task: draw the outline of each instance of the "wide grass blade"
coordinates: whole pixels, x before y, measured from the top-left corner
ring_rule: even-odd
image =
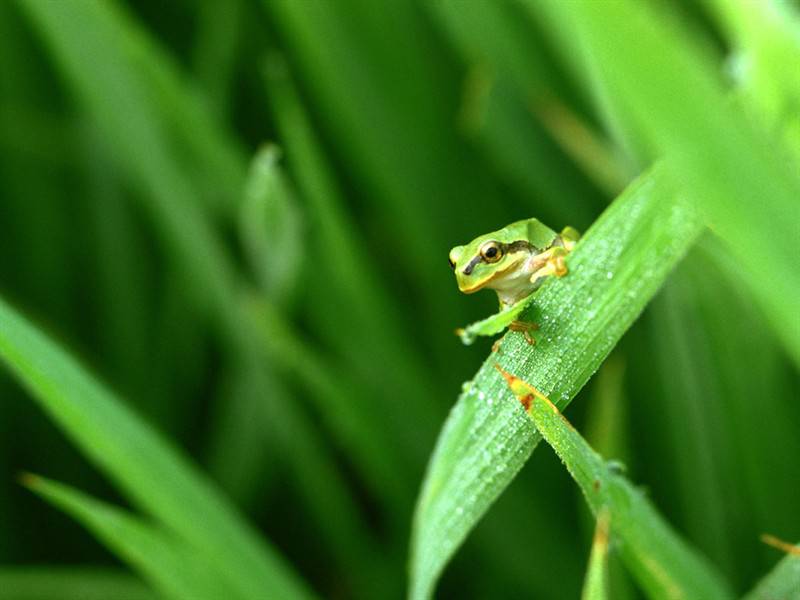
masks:
[[[162,600],[157,594],[137,578],[118,569],[91,567],[69,567],[46,565],[40,566],[12,567],[8,566],[0,568],[0,600],[100,600]]]
[[[779,561],[777,565],[742,599],[744,600],[800,600],[800,556],[790,553]]]
[[[796,298],[800,296],[800,271],[796,267],[800,246],[800,178],[795,160],[781,140],[755,129],[744,111],[735,109],[721,84],[713,63],[674,22],[659,18],[644,5],[625,0],[605,4],[588,1],[557,3],[565,18],[574,23],[599,74],[611,92],[611,97],[638,126],[641,133],[668,162],[669,170],[683,188],[706,211],[713,229],[724,239],[739,262],[755,298],[759,301],[776,333],[795,360],[800,365],[800,321],[797,317]]]
[[[521,334],[507,334],[496,355],[490,356],[459,398],[441,432],[417,503],[411,551],[411,598],[428,598],[444,565],[475,524],[521,468],[541,438],[509,399],[502,382],[492,367],[494,363],[507,364],[565,406],[586,383],[703,229],[694,211],[680,201],[661,170],[655,169],[632,184],[607,210],[580,241],[568,258],[569,275],[544,284],[522,319],[542,324],[535,347],[527,344]]]
[[[294,598],[307,597],[308,593],[280,557],[259,538],[240,518],[233,508],[184,456],[129,410],[122,401],[98,382],[68,355],[16,313],[4,302],[0,300],[0,357],[42,407],[97,466],[113,479],[131,500],[162,523],[200,548],[204,548],[215,561],[235,578],[241,589],[254,599],[267,592],[279,597]]]
[[[536,389],[510,373],[501,371],[512,391],[534,423],[537,429],[565,464],[573,478],[580,486],[591,509],[599,515],[606,509],[614,525],[614,535],[621,541],[620,551],[628,567],[651,598],[702,598],[707,600],[732,598],[732,591],[711,565],[684,542],[663,519],[646,497],[595,452],[561,414],[554,404]]]
[[[26,475],[22,482],[30,489],[80,522],[110,549],[137,570],[168,598],[179,600],[190,598],[198,600],[215,600],[226,598],[245,600],[248,596],[240,592],[229,578],[224,564],[213,562],[208,555],[182,541],[175,536],[117,508],[86,495],[68,486],[33,475]]]

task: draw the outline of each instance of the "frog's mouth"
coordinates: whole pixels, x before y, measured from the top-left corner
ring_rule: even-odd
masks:
[[[459,286],[460,291],[467,294],[471,294],[480,290],[487,286],[491,282],[505,275],[519,264],[520,260],[514,260],[505,268],[495,272],[490,276],[480,281],[469,287],[463,287]]]

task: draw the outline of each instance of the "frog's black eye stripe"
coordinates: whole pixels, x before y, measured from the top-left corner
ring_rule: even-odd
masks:
[[[453,258],[448,258],[448,261],[451,268],[452,269],[454,270],[456,266],[456,263],[451,259]]]

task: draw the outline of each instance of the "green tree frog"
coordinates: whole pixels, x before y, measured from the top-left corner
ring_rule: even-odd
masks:
[[[469,294],[485,288],[496,290],[500,304],[500,312],[494,316],[457,331],[465,343],[470,343],[475,335],[492,335],[506,328],[524,333],[530,344],[534,342],[529,332],[536,328],[535,324],[516,321],[516,317],[528,303],[529,296],[539,287],[546,277],[553,275],[560,277],[567,273],[565,257],[574,247],[579,238],[579,233],[573,227],[565,227],[560,235],[536,219],[532,218],[513,223],[499,230],[479,236],[468,244],[454,247],[449,254],[449,262],[455,273],[459,289]]]

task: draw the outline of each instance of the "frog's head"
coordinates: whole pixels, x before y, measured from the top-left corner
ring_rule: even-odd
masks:
[[[550,244],[555,233],[535,219],[529,219],[511,224],[500,230],[480,236],[468,244],[454,247],[449,254],[449,262],[455,273],[459,289],[465,293],[473,293],[485,287],[496,289],[503,287],[518,276],[528,258]]]

